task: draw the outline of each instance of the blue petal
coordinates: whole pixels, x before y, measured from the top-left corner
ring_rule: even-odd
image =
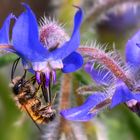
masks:
[[[133,94],[124,83],[119,81],[116,88],[115,92],[112,98],[112,102],[110,108],[112,108],[122,103],[124,103],[132,99],[140,100],[140,94]]]
[[[46,50],[41,44],[39,41],[38,31],[38,27],[36,19],[34,14],[28,5],[24,4],[23,3],[24,7],[25,5],[26,11],[21,14],[17,20],[13,29],[13,33],[12,36],[14,47],[17,52],[22,58],[26,58],[31,61],[39,61],[44,60],[45,56],[47,55],[47,51]]]
[[[6,45],[0,44],[0,51],[4,50],[5,53],[10,53],[8,52],[12,53],[16,53],[16,52],[12,47],[11,45],[5,44]]]
[[[76,52],[71,53],[68,57],[67,56],[64,60],[63,58],[63,62],[64,68],[63,66],[62,72],[66,73],[73,72],[80,68],[83,64],[83,60],[82,56],[78,53]]]
[[[134,98],[138,101],[140,101],[140,93],[136,93],[135,95],[134,93]]]
[[[0,30],[0,44],[9,44],[9,34],[10,22],[13,17],[14,19],[14,17],[11,13],[6,19],[4,22],[4,23],[1,29]]]
[[[72,109],[62,110],[60,113],[65,119],[75,121],[87,121],[93,118],[98,112],[92,113],[90,113],[91,108],[92,109],[106,98],[105,93],[98,93],[94,94],[88,97],[86,101],[85,100],[84,104],[78,107],[70,108]]]
[[[97,84],[99,84],[108,85],[112,83],[113,75],[110,73],[109,72],[107,69],[98,70],[93,67],[93,64],[89,63],[87,63],[84,67],[85,70]]]
[[[83,12],[81,8],[79,8],[79,9],[75,15],[74,22],[74,27],[72,35],[69,41],[67,42],[63,45],[62,46],[62,47],[55,50],[51,52],[52,57],[56,59],[63,59],[69,55],[73,52],[76,51],[76,50],[80,44],[80,27],[83,17]]]
[[[140,44],[140,31],[139,31],[129,40],[128,41],[126,45],[126,60],[127,62],[136,66],[140,65],[140,49],[137,44]]]
[[[25,70],[26,68],[30,73],[35,74],[35,71],[33,70],[30,62],[25,60],[26,59],[22,59],[22,64]]]
[[[15,51],[11,48],[9,48],[10,43],[9,45],[10,41],[9,43],[9,32],[11,31],[9,31],[11,19],[14,19],[16,17],[12,14],[10,14],[6,19],[4,22],[4,23],[1,29],[0,30],[0,50],[3,50],[7,52],[11,52],[15,53]]]

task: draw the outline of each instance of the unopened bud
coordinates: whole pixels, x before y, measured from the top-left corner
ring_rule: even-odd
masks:
[[[54,21],[50,21],[46,19],[44,19],[41,27],[40,28],[40,40],[44,46],[46,48],[50,51],[52,51],[57,48],[61,47],[69,38],[69,37],[64,30],[61,25],[59,25]]]
[[[134,112],[140,117],[140,102],[139,102],[136,100],[133,99],[125,103],[127,104],[127,105],[130,109],[130,110]]]

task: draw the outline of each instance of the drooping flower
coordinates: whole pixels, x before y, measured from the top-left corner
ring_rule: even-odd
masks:
[[[140,7],[134,3],[125,3],[115,7],[115,9],[111,10],[108,12],[107,12],[106,16],[107,17],[102,19],[98,26],[101,27],[106,27],[108,30],[115,31],[115,33],[119,33],[123,34],[127,32],[125,31],[132,29],[138,25],[140,20],[139,21],[140,13]]]
[[[106,92],[97,92],[95,91],[92,96],[91,94],[81,106],[75,107],[68,109],[62,110],[60,113],[64,118],[69,120],[76,121],[87,121],[91,119],[95,116],[100,112],[102,108],[100,109],[101,106],[104,105],[103,108],[107,106],[110,102],[110,98]],[[111,75],[109,74],[110,76],[107,76],[108,71],[106,70],[102,71],[104,72],[99,73],[99,71],[93,68],[93,66],[90,62],[86,64],[84,68],[85,68],[85,70],[93,79],[96,83],[100,85],[104,85],[109,86],[111,84],[109,79],[108,79]]]
[[[139,87],[140,81],[139,73],[140,71],[140,58],[139,60],[140,54],[140,31],[134,35],[127,43],[125,53],[126,51],[126,60],[125,65],[127,65],[132,66],[126,71],[120,68],[117,71],[118,66],[113,61],[112,65],[108,65],[108,66],[112,66],[115,64],[117,67],[112,69],[112,71],[107,67],[102,72],[98,72],[102,70],[95,69],[92,65],[86,65],[85,68],[86,72],[90,75],[97,84],[103,85],[107,85],[105,92],[97,92],[96,95],[92,95],[88,97],[88,98],[83,105],[69,109],[64,110],[60,113],[64,116],[63,117],[69,120],[80,121],[87,121],[89,120],[97,114],[100,110],[106,106],[112,108],[122,103],[125,103],[131,110],[139,115],[140,115],[140,85]],[[111,63],[111,59],[107,60],[107,57],[101,57],[106,59],[103,64],[107,63],[107,61]],[[116,71],[119,74],[118,77],[114,73],[112,73]],[[101,99],[103,100],[100,100],[100,96],[104,96],[105,97]],[[111,76],[111,80],[107,80],[110,78]],[[96,112],[92,110],[97,110]],[[90,100],[88,99],[92,99],[92,101]]]
[[[35,15],[27,4],[23,4],[26,9],[16,20],[15,24],[12,31],[12,38],[10,42],[9,39],[9,31],[10,21],[13,17],[11,14],[8,16],[3,25],[3,26],[0,31],[0,49],[2,49],[15,53],[22,58],[22,61],[25,69],[30,69],[34,71],[35,71],[38,82],[40,81],[40,73],[44,73],[46,78],[46,86],[48,86],[50,78],[51,75],[54,80],[56,75],[55,72],[57,69],[61,69],[64,73],[74,72],[75,71],[81,67],[83,63],[83,59],[81,55],[80,54],[76,52],[76,50],[79,46],[80,42],[80,27],[82,20],[83,16],[83,12],[81,8],[77,7],[79,9],[78,10],[75,15],[74,20],[74,26],[72,34],[70,38],[62,41],[61,42],[59,38],[56,37],[58,36],[64,38],[65,33],[62,30],[63,34],[63,35],[60,34],[61,30],[59,27],[59,32],[57,32],[58,30],[52,30],[51,31],[52,27],[48,28],[47,24],[43,31],[42,30],[39,37],[39,33],[37,21]],[[49,41],[51,37],[52,35],[52,40],[50,41],[54,43],[54,46],[50,46],[50,42]],[[47,32],[51,32],[50,34]],[[53,36],[53,35],[57,35],[57,36]]]

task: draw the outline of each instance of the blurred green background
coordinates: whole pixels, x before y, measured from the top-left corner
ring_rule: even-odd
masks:
[[[125,44],[129,37],[139,28],[140,24],[140,9],[138,4],[133,3],[129,4],[127,1],[122,4],[121,2],[116,6],[113,5],[103,10],[97,8],[102,4],[109,3],[109,0],[100,1],[96,0],[25,0],[0,0],[0,27],[7,15],[12,12],[17,16],[23,11],[23,7],[21,6],[20,2],[25,2],[29,4],[35,13],[38,20],[45,14],[48,17],[54,17],[59,20],[60,23],[64,23],[66,30],[69,34],[72,30],[73,16],[75,12],[75,8],[72,7],[72,5],[78,5],[84,9],[85,13],[84,21],[81,30],[81,43],[92,42],[96,40],[103,44],[108,43],[109,49],[113,49],[113,44],[115,44],[116,49],[120,51],[124,59],[124,54]],[[12,98],[12,93],[9,87],[10,79],[10,74],[12,63],[17,57],[9,54],[3,57],[1,53],[0,64],[0,140],[37,140],[41,139],[38,130],[35,126],[30,118],[19,110],[16,106]],[[140,140],[140,118],[138,117],[123,105],[117,107],[112,110],[107,109],[103,112],[102,112],[89,123],[84,123],[85,128],[85,132],[87,135],[87,139],[92,140],[131,140]],[[82,83],[85,79],[87,83],[92,82],[86,76],[82,76],[82,71],[74,75],[77,82]],[[94,11],[93,7],[100,11],[95,14],[88,14],[93,11]]]

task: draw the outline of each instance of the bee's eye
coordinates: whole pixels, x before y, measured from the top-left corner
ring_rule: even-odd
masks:
[[[16,87],[20,88],[21,86],[21,84],[17,84],[19,85]]]
[[[23,84],[23,80],[21,79],[17,84],[18,87],[21,87]]]
[[[18,85],[16,85],[13,87],[13,91],[15,95],[18,95],[19,93],[19,89]]]
[[[19,93],[20,88],[21,89],[23,81],[21,80],[13,87],[13,91],[15,95],[18,95]]]

